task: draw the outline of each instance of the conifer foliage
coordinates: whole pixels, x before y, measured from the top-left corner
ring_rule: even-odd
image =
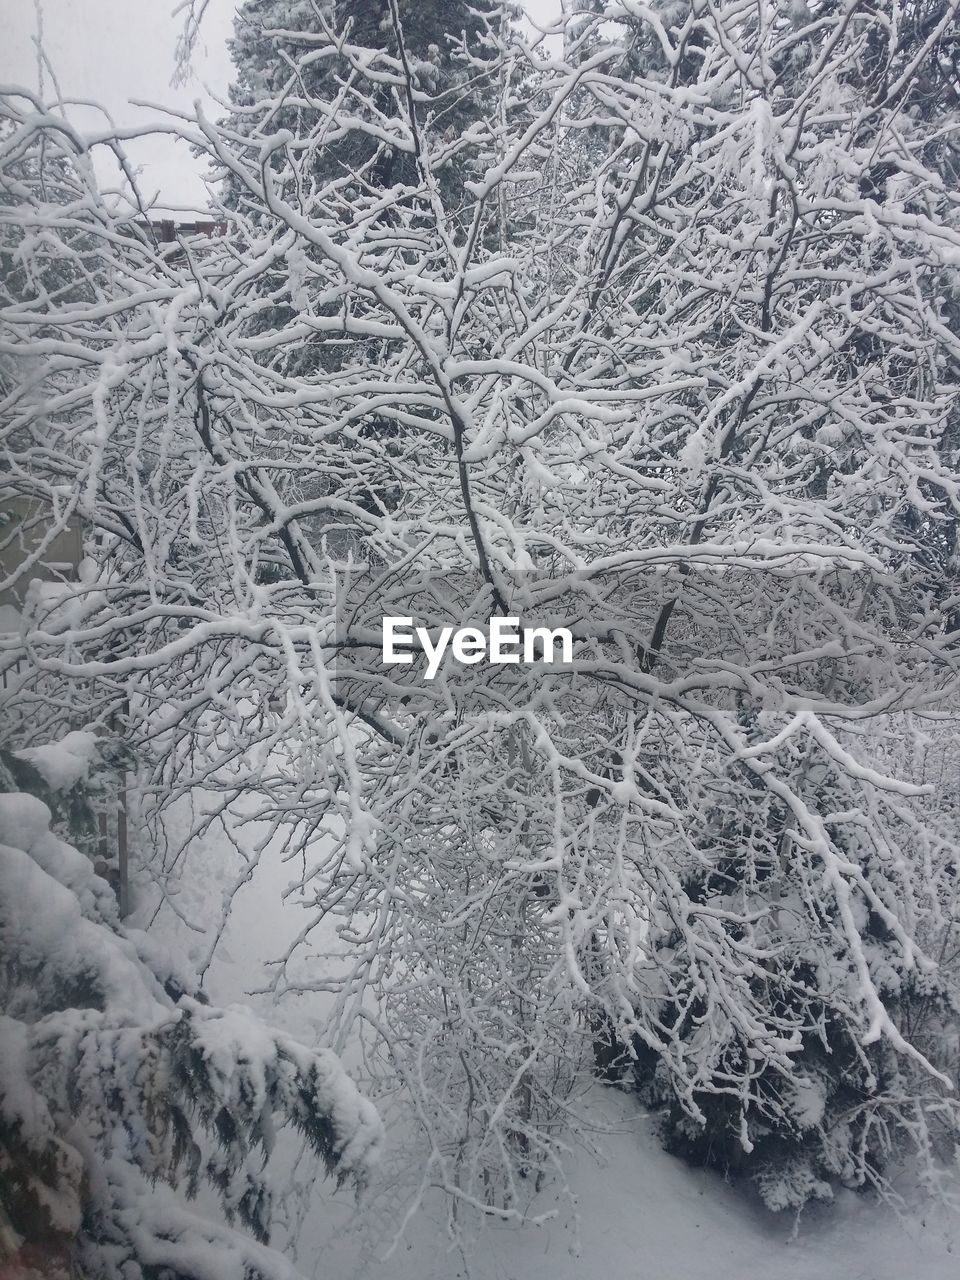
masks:
[[[50,833],[50,809],[29,793],[0,793],[0,1184],[2,1191],[4,1266],[18,1276],[124,1278],[134,1275],[182,1280],[215,1280],[226,1275],[272,1280],[295,1275],[281,1255],[268,1248],[272,1206],[268,1159],[283,1125],[300,1132],[328,1172],[363,1183],[376,1156],[381,1126],[374,1107],[360,1096],[333,1053],[308,1049],[260,1024],[246,1009],[219,1009],[187,993],[192,987],[175,962],[145,933],[120,925],[111,886],[94,874],[90,859]],[[204,1181],[216,1189],[224,1212],[223,1224],[191,1212],[187,1204]]]

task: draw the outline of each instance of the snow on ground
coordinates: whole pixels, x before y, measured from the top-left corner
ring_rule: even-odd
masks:
[[[599,1128],[609,1130],[595,1138],[604,1151],[599,1163],[585,1152],[573,1159],[570,1179],[579,1217],[579,1248],[569,1212],[538,1229],[488,1230],[473,1275],[480,1280],[574,1280],[603,1274],[641,1280],[832,1280],[942,1280],[960,1273],[960,1231],[953,1230],[958,1253],[950,1253],[950,1238],[942,1223],[925,1227],[915,1217],[906,1225],[865,1198],[846,1192],[832,1209],[806,1213],[793,1240],[794,1218],[773,1216],[712,1173],[690,1169],[661,1150],[652,1132],[650,1120],[629,1096],[598,1087],[590,1109]],[[424,1279],[458,1274],[441,1270],[418,1273]],[[413,1280],[414,1272],[395,1271],[395,1280]],[[544,1194],[533,1207],[541,1212],[552,1197]]]
[[[792,1215],[774,1216],[711,1172],[690,1169],[661,1150],[652,1131],[652,1121],[627,1093],[594,1085],[583,1107],[598,1153],[578,1148],[569,1159],[569,1187],[573,1200],[547,1187],[532,1204],[534,1214],[558,1213],[541,1227],[486,1223],[468,1264],[448,1243],[443,1209],[433,1204],[414,1219],[401,1242],[387,1258],[388,1232],[371,1244],[371,1235],[398,1210],[395,1180],[405,1161],[397,1150],[387,1158],[383,1185],[375,1187],[368,1217],[358,1213],[349,1192],[337,1192],[327,1179],[318,1185],[313,1208],[301,1236],[297,1262],[302,1274],[324,1280],[581,1280],[608,1275],[621,1280],[946,1280],[960,1276],[960,1221],[941,1208],[903,1210],[899,1215],[866,1196],[841,1191],[834,1205],[807,1210],[797,1227]],[[267,962],[278,955],[304,924],[303,910],[281,898],[295,872],[269,847],[239,891],[204,984],[217,1003],[244,1002],[308,1044],[319,1039],[328,996],[310,994],[271,1011],[270,997],[249,994],[264,983]],[[202,853],[186,863],[181,899],[191,920],[215,920],[220,912],[222,886],[235,874],[235,856],[224,836],[204,836]],[[167,938],[184,937],[184,928],[168,911],[159,915],[155,929]],[[200,957],[207,946],[195,933],[192,950]],[[252,847],[258,824],[249,824]]]

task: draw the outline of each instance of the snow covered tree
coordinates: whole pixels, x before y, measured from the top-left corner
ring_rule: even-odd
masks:
[[[490,137],[490,113],[496,102],[499,33],[512,16],[511,5],[482,0],[475,4],[366,0],[247,0],[238,9],[231,51],[237,70],[232,113],[224,123],[249,136],[287,128],[300,147],[308,146],[309,163],[301,168],[301,184],[325,189],[347,219],[371,201],[371,215],[386,194],[402,200],[401,188],[421,188],[428,155],[430,179],[455,212],[464,199],[463,181],[473,167],[475,149],[466,133]]]
[[[360,220],[367,237],[385,235],[390,243],[398,206],[408,207],[421,234],[429,229],[435,256],[448,258],[469,234],[476,200],[469,187],[484,161],[502,151],[508,69],[505,51],[515,8],[511,3],[382,3],[378,0],[318,3],[314,0],[250,0],[238,9],[231,51],[237,70],[230,114],[222,125],[246,140],[245,157],[253,162],[265,143],[270,149],[270,165],[296,183],[299,199],[312,218],[337,228]],[[331,290],[315,248],[306,242],[288,248],[267,271],[256,273],[259,307],[246,309],[254,332],[272,332],[278,339],[264,348],[262,359],[288,376],[312,378],[319,370],[331,375],[355,362],[383,360],[386,340],[340,330],[308,332],[293,345],[283,335],[289,320],[311,313],[338,320],[350,304],[339,289]],[[403,479],[396,461],[404,452],[399,425],[373,413],[352,424],[349,448],[358,456],[347,469],[364,482],[343,476],[335,491],[377,515],[396,508]],[[216,164],[220,195],[232,218],[263,217],[228,167]],[[483,216],[481,235],[502,226],[506,209],[498,206]],[[301,481],[283,495],[289,500],[316,497],[316,488]],[[281,129],[290,132],[290,143],[280,152],[269,142]]]
[[[43,361],[42,378],[1,405],[15,471],[59,504],[69,497],[89,522],[90,573],[16,639],[40,678],[123,688],[152,794],[169,800],[202,783],[225,809],[246,791],[299,858],[301,897],[315,909],[300,941],[338,914],[349,958],[334,977],[275,971],[278,995],[303,985],[338,993],[331,1044],[373,1036],[369,1068],[401,1088],[426,1136],[422,1186],[442,1186],[460,1208],[516,1217],[539,1173],[559,1158],[561,1125],[597,1038],[628,1047],[688,1135],[721,1132],[727,1153],[835,1121],[845,1127],[768,1193],[770,1203],[797,1204],[830,1177],[877,1179],[884,1149],[912,1147],[934,1166],[933,1120],[956,1132],[946,1070],[913,1017],[917,999],[949,1016],[933,941],[953,920],[956,872],[940,798],[917,764],[927,729],[955,716],[958,340],[950,325],[960,251],[953,156],[955,0],[929,7],[723,3],[616,7],[577,16],[566,57],[542,56],[512,33],[498,55],[527,69],[495,137],[467,128],[455,156],[474,165],[468,223],[430,187],[431,163],[389,203],[347,176],[319,186],[329,134],[274,127],[314,65],[312,48],[293,51],[289,90],[251,98],[242,127],[170,123],[230,180],[229,235],[181,267],[160,258],[93,195],[71,209],[110,264],[111,296],[68,308],[42,295],[4,309],[2,352]],[[570,664],[443,666],[436,680],[381,660],[383,616],[409,616],[430,629],[501,615],[573,631]],[[403,61],[384,52],[354,61],[402,105],[329,103],[338,139],[362,132],[376,156],[416,154],[406,103],[424,91]],[[45,148],[79,156],[118,139],[82,137],[26,95],[7,101],[9,160]],[[32,186],[0,228],[25,263],[65,217]],[[284,354],[310,342],[339,344],[336,358],[295,375]],[[527,215],[491,238],[486,219],[519,198]],[[935,67],[942,111],[926,116],[920,79]],[[375,421],[392,428],[388,463],[397,497],[378,503],[387,448]],[[44,451],[18,449],[24,428],[43,436]],[[589,139],[590,165],[571,159],[579,135]]]
[[[333,1053],[308,1049],[262,1025],[245,1008],[218,1009],[192,994],[192,980],[147,934],[120,925],[111,888],[95,874],[89,859],[50,833],[50,809],[29,793],[4,791],[0,799],[0,1207],[14,1253],[0,1257],[4,1274],[27,1277],[167,1277],[171,1280],[291,1280],[296,1271],[268,1246],[272,1205],[269,1158],[283,1125],[299,1131],[328,1172],[363,1183],[376,1156],[381,1132],[377,1111],[358,1092]],[[225,1220],[202,1217],[187,1206],[203,1183],[216,1189]],[[42,763],[52,769],[55,750],[49,748]]]
[[[690,939],[675,921],[665,917],[651,930],[650,942],[670,976],[669,993],[652,1016],[661,1037],[698,1065],[685,1098],[655,1052],[637,1036],[633,1042],[633,1064],[621,1045],[609,1076],[629,1071],[644,1102],[660,1113],[661,1133],[668,1150],[732,1176],[750,1177],[770,1209],[799,1209],[811,1198],[831,1199],[834,1185],[882,1187],[885,1169],[900,1157],[908,1133],[937,1147],[948,1164],[956,1138],[955,1121],[926,1087],[920,1072],[885,1040],[864,1044],[854,1034],[857,978],[843,957],[824,945],[832,903],[810,903],[806,913],[777,874],[785,849],[783,812],[762,789],[737,789],[735,803],[718,796],[683,892],[697,908],[712,910],[743,938],[743,917],[755,917],[749,937],[769,956],[761,974],[750,977],[765,1019],[794,1041],[788,1073],[770,1061],[752,1060],[749,1038],[742,1024],[711,1015],[709,998],[691,977]],[[956,985],[949,972],[922,972],[904,964],[896,936],[877,912],[859,904],[857,917],[871,971],[878,975],[878,993],[898,1025],[919,1028],[920,1018],[931,1019],[941,1034],[956,1021]],[[795,755],[808,787],[838,815],[843,815],[850,792],[837,784],[828,758],[810,746]],[[836,820],[828,829],[838,848],[883,880],[882,868],[859,820]],[[925,862],[948,891],[955,872],[950,844],[930,832],[926,834]],[[944,1039],[924,1045],[947,1068]],[[898,829],[898,818],[891,813],[886,829]],[[907,829],[900,836],[905,845],[914,835]]]
[[[684,184],[687,193],[664,224],[655,208],[631,224],[637,192],[611,162],[610,177],[620,227],[606,265],[623,290],[643,286],[645,308],[654,289],[669,289],[685,326],[676,330],[676,350],[683,351],[701,303],[699,370],[706,340],[719,370],[749,369],[720,415],[695,392],[688,405],[717,423],[708,455],[698,453],[702,427],[687,437],[675,460],[704,485],[692,496],[691,542],[699,542],[736,502],[739,515],[755,501],[736,479],[737,470],[755,486],[757,465],[779,440],[796,495],[828,509],[839,500],[881,516],[882,500],[852,494],[878,466],[857,410],[840,407],[861,378],[871,405],[868,432],[909,413],[921,371],[905,354],[900,316],[873,324],[885,311],[880,274],[898,262],[940,333],[951,249],[924,257],[924,235],[863,233],[879,197],[889,219],[938,216],[955,229],[956,191],[940,177],[955,170],[949,116],[956,118],[956,44],[952,5],[922,7],[887,18],[882,8],[795,7],[752,15],[732,4],[717,15],[694,3],[621,15],[630,39],[618,50],[633,82],[709,93],[711,109],[683,114],[686,146],[708,156],[718,135],[735,165],[734,93],[741,109],[740,174],[760,179],[754,191],[730,170],[690,164],[665,130],[659,155],[624,125],[611,128],[611,157],[633,156],[645,182],[655,166],[654,189]],[[708,820],[686,890],[698,908],[710,899],[721,913],[738,901],[730,927],[740,936],[746,901],[777,925],[765,944],[780,958],[762,972],[765,1021],[795,1026],[802,1037],[789,1076],[772,1087],[769,1070],[748,1068],[742,1026],[713,1021],[682,927],[668,917],[650,936],[677,971],[663,986],[670,993],[655,1015],[657,1049],[638,1036],[642,1090],[667,1104],[669,1142],[722,1166],[753,1168],[769,1202],[781,1207],[825,1190],[813,1167],[861,1184],[876,1177],[877,1147],[891,1150],[896,1098],[917,1098],[882,1045],[873,1057],[854,1040],[847,1055],[841,1047],[857,1020],[826,1012],[813,955],[825,962],[820,928],[807,955],[795,923],[787,934],[780,896],[803,877],[785,872],[787,818],[763,787],[757,803],[728,784],[736,816],[721,843]],[[830,608],[859,619],[874,593],[905,627],[908,600],[953,643],[952,498],[918,478],[922,514],[913,504],[916,487],[895,495],[881,523],[893,529],[894,563],[906,577],[892,592],[875,582],[832,599]],[[835,398],[818,406],[812,364],[785,394],[763,353],[780,304],[800,322],[826,304],[847,312],[828,340]],[[895,937],[870,909],[864,921],[874,969],[889,972],[884,1001],[909,1025],[911,1004],[948,1006],[942,983],[903,972]],[[689,269],[649,271],[630,240],[669,257],[671,242],[691,264],[698,220],[706,242],[739,225],[729,276],[706,282]],[[953,458],[956,427],[955,352],[934,357],[949,386],[929,425],[932,457]],[[809,692],[868,705],[880,690],[865,691],[859,674],[829,663],[809,671]],[[834,293],[830,270],[809,273],[809,293],[800,283],[810,248],[822,238],[835,262],[849,262],[860,298],[848,308]],[[830,769],[813,743],[795,764],[800,788],[823,806]],[[911,181],[913,159],[884,157],[884,140],[906,132],[927,168],[923,198]],[[714,74],[724,40],[755,58],[755,70],[724,83]],[[811,1096],[796,1081],[811,1053],[817,1086],[836,1107],[823,1125],[806,1110]],[[878,856],[840,824],[828,827],[832,843],[867,868]],[[851,117],[839,130],[817,101],[818,75],[844,98]],[[679,623],[680,596],[661,609],[654,632],[654,650]],[[726,309],[734,300],[757,307],[746,353],[747,326]],[[668,1064],[688,1055],[696,1083],[693,1096]],[[785,960],[789,986],[802,973],[801,1002],[814,1001],[801,1017],[779,967]],[[876,149],[851,168],[838,161],[867,144]],[[951,860],[941,858],[942,892],[950,896]],[[889,643],[893,634],[877,615],[873,634]],[[663,1042],[678,1038],[685,1042],[664,1059]],[[766,711],[745,716],[756,733]],[[739,695],[740,717],[749,712],[752,699]],[[922,109],[916,99],[920,82],[930,97]],[[758,216],[751,226],[750,195]]]

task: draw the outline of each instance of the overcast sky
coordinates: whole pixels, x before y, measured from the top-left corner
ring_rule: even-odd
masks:
[[[237,0],[209,0],[188,83],[172,87],[176,41],[183,21],[173,14],[178,0],[0,0],[0,82],[6,85],[24,85],[35,91],[39,82],[36,51],[37,3],[41,9],[44,46],[65,98],[100,104],[120,127],[134,125],[156,117],[157,112],[132,106],[131,99],[189,111],[197,98],[215,115],[215,99],[225,97],[233,72],[226,46]],[[129,155],[139,170],[141,193],[163,209],[205,208],[206,200],[201,163],[193,158],[186,147],[167,137],[138,139],[128,146]],[[77,106],[69,112],[81,129],[103,128],[103,114],[91,106]],[[559,11],[560,0],[527,0],[527,10],[544,21]],[[97,166],[104,187],[115,185],[115,173],[104,155]],[[50,75],[46,74],[45,97],[53,97]]]

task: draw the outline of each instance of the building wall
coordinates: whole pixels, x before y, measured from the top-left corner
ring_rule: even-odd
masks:
[[[16,575],[18,571],[51,533],[54,525],[53,513],[40,502],[22,497],[0,500],[0,583]],[[54,533],[40,560],[22,572],[11,586],[5,588],[0,584],[0,607],[21,608],[31,579],[50,581],[76,580],[82,552],[82,523],[78,517],[72,517],[63,528]]]

